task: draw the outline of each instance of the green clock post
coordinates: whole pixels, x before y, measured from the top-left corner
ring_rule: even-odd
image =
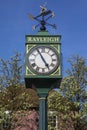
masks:
[[[61,42],[60,44],[61,36],[59,35],[49,35],[51,34],[47,31],[46,30],[46,26],[45,28],[46,23],[45,16],[51,15],[50,16],[50,17],[52,16],[52,12],[49,10],[41,10],[42,11],[41,14],[35,17],[32,18],[38,21],[39,16],[40,17],[42,17],[41,21],[40,22],[41,25],[40,30],[36,35],[26,35],[26,50],[25,67],[25,83],[27,88],[32,88],[32,84],[33,85],[36,87],[38,95],[39,95],[39,130],[47,130],[47,98],[49,90],[50,90],[54,88],[59,87],[61,82],[62,77],[62,73],[61,56]],[[51,26],[55,27],[54,25],[48,24]]]

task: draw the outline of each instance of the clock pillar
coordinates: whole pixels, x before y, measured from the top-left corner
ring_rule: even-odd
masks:
[[[47,31],[40,31],[36,34],[38,35],[26,35],[26,50],[25,67],[25,84],[27,88],[32,88],[32,86],[33,84],[36,88],[37,92],[39,96],[39,116],[40,114],[39,121],[39,130],[46,130],[48,129],[47,118],[47,99],[48,93],[51,89],[56,88],[58,88],[60,85],[62,77],[62,67],[61,60],[62,62],[61,55],[61,42],[60,44],[61,36],[59,35],[49,35],[51,34]],[[48,59],[51,59],[49,64]],[[44,47],[44,51],[42,51],[43,49]],[[39,50],[39,54],[38,52]],[[39,62],[40,60],[40,64]],[[42,67],[41,65],[42,63]]]
[[[39,97],[39,130],[47,130],[48,128],[48,124],[47,121],[48,123],[47,116],[48,111],[47,108],[47,98],[49,90],[50,89],[39,89],[37,90]]]
[[[59,35],[49,35],[51,34],[47,31],[40,31],[36,34],[38,35],[26,35],[26,50],[25,67],[25,83],[27,88],[31,88],[33,83],[35,87],[36,85],[36,88],[51,88],[55,83],[58,84],[54,86],[54,88],[58,88],[60,85],[62,77],[62,66],[61,49],[61,42],[60,44],[61,36]],[[48,57],[51,57],[51,62],[49,63]],[[45,61],[48,64],[49,68],[45,65]],[[45,51],[46,52],[41,52],[44,47]],[[38,54],[38,50],[37,52],[38,49],[41,54]],[[44,63],[44,67],[43,65]]]

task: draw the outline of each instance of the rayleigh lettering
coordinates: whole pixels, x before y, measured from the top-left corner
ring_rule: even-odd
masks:
[[[30,42],[28,43],[32,42],[36,43],[35,42],[37,43],[38,42],[59,42],[59,37],[27,37],[27,42]]]

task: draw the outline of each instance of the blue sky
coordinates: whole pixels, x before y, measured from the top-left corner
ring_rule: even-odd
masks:
[[[0,58],[7,59],[13,55],[14,55],[14,51],[20,52],[23,56],[24,59],[25,49],[25,35],[28,34],[36,34],[39,29],[39,28],[34,31],[32,31],[32,26],[36,24],[38,22],[34,21],[33,21],[28,18],[28,14],[31,13],[35,16],[39,14],[40,12],[40,5],[43,5],[46,1],[47,3],[47,8],[50,9],[55,12],[55,17],[49,21],[51,22],[49,23],[54,23],[57,25],[57,29],[55,30],[51,28],[47,28],[48,31],[52,34],[58,34],[62,35],[61,43],[62,43],[63,63],[63,71],[65,71],[68,67],[68,65],[67,60],[73,55],[80,54],[78,55],[82,56],[87,59],[87,0],[0,0]]]

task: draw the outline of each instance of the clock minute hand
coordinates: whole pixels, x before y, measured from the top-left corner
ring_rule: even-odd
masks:
[[[38,49],[37,50],[37,51],[41,57],[41,58],[45,64],[45,65],[49,70],[49,66],[42,55]]]

